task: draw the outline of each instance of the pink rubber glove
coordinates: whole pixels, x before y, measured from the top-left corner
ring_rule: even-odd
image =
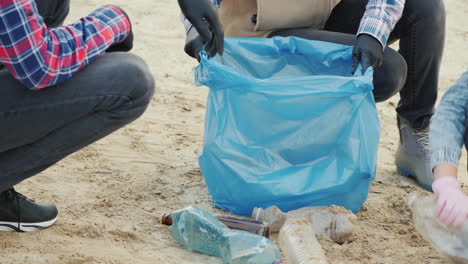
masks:
[[[468,196],[465,195],[459,183],[455,177],[443,177],[438,179],[433,183],[432,187],[434,192],[437,197],[437,205],[436,214],[443,223],[449,226],[453,226],[459,228],[463,227],[463,225],[468,216]]]

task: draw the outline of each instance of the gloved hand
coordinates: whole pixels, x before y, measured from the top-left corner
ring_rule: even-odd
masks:
[[[446,176],[438,179],[433,183],[432,187],[434,192],[437,197],[437,203],[436,214],[443,223],[449,226],[453,226],[459,228],[463,227],[463,225],[468,216],[468,196],[465,195],[459,183],[455,177]]]
[[[111,46],[105,51],[108,52],[127,52],[133,49],[133,44],[134,38],[131,21],[128,15],[123,9],[119,8],[121,11],[126,17],[130,24],[130,32],[126,39],[123,41],[117,44]]]
[[[197,59],[199,61],[200,61],[199,54],[202,49],[204,44],[200,35],[196,29],[195,27],[192,27],[187,34],[186,42],[185,44],[184,51],[190,56]],[[210,57],[216,54],[209,54]]]
[[[208,0],[178,0],[179,5],[186,18],[192,23],[193,27],[188,33],[185,50],[191,51],[190,56],[196,57],[201,49],[199,45],[201,43],[206,45],[205,49],[209,56],[211,57],[218,53],[222,56],[224,49],[224,32],[215,6]],[[186,47],[189,45],[194,45],[192,46]]]
[[[362,34],[357,37],[356,43],[353,50],[353,64],[352,73],[354,74],[360,62],[361,62],[363,68],[362,69],[363,75],[368,67],[372,66],[375,69],[381,66],[383,62],[383,54],[384,54],[382,46],[379,41],[372,36],[367,34]]]

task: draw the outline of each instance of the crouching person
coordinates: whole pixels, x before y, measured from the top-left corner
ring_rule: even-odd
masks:
[[[432,165],[434,170],[435,181],[432,186],[434,192],[437,197],[437,215],[443,223],[451,226],[462,227],[468,216],[468,197],[463,191],[458,180],[458,168],[461,151],[463,144],[468,149],[468,71],[466,71],[454,86],[450,88],[444,96],[432,120],[430,128],[430,148]]]
[[[69,0],[8,0],[0,2],[0,94],[0,230],[23,232],[46,228],[54,224],[57,219],[58,212],[55,206],[38,203],[15,191],[14,186],[24,180],[41,172],[70,154],[108,135],[133,121],[143,114],[150,102],[155,84],[152,76],[146,64],[141,58],[125,52],[131,50],[133,43],[133,34],[130,20],[124,11],[118,7],[109,5],[101,7],[86,17],[68,26],[60,26],[67,15],[69,7]]]

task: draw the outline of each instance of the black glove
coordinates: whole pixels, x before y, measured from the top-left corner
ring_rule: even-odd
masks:
[[[190,56],[197,59],[199,61],[200,61],[199,54],[202,49],[203,49],[203,45],[204,45],[201,37],[195,27],[192,27],[187,34],[186,42],[185,44],[184,51]],[[210,54],[211,57],[215,54]]]
[[[206,46],[206,51],[211,58],[218,53],[222,56],[224,49],[224,34],[222,26],[218,16],[216,7],[208,0],[178,0],[179,5],[186,18],[192,23],[193,27],[188,33],[185,50],[191,57],[197,57],[199,52],[205,43]],[[201,42],[202,46],[200,47]]]
[[[368,67],[372,66],[375,69],[381,66],[383,62],[383,50],[382,46],[378,40],[372,36],[367,34],[362,34],[357,37],[357,40],[353,50],[353,62],[352,73],[354,74],[357,69],[360,61],[363,68],[362,67],[363,75]]]
[[[127,52],[131,50],[132,50],[133,46],[134,37],[132,27],[131,21],[129,17],[125,11],[123,9],[119,8],[121,11],[126,17],[129,22],[130,26],[130,32],[126,39],[123,41],[117,44],[115,44],[109,47],[106,51],[107,52]]]

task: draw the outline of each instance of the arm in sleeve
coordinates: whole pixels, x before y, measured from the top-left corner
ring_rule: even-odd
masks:
[[[432,168],[441,163],[448,163],[458,168],[459,160],[461,156],[461,149],[464,143],[465,127],[466,129],[467,122],[466,118],[468,113],[468,71],[466,71],[460,80],[449,89],[443,97],[441,102],[431,121],[430,132],[430,151]]]
[[[79,21],[70,25],[51,29],[47,28],[41,16],[39,15],[35,1],[29,0],[5,0],[0,3],[0,62],[7,67],[14,77],[30,89],[36,90],[57,84],[69,79],[77,72],[103,54],[112,45],[122,42],[130,34],[131,26],[126,16],[120,8],[111,5],[103,6]]]
[[[369,0],[367,5],[366,10],[362,19],[358,31],[358,35],[363,34],[367,34],[372,36],[378,40],[385,49],[388,39],[396,24],[400,19],[403,13],[405,2],[407,0]]]

